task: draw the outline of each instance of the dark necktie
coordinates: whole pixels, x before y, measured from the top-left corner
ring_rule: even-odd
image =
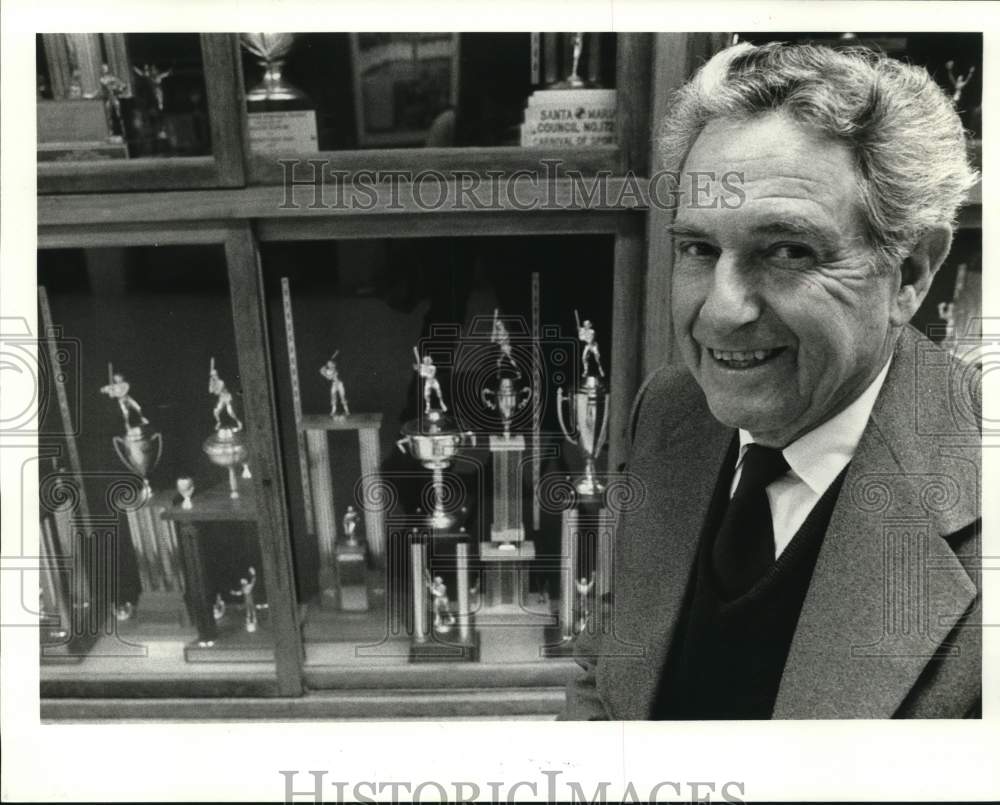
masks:
[[[741,475],[735,492],[727,508],[713,547],[712,559],[716,577],[726,598],[731,600],[745,594],[768,570],[775,560],[775,547],[771,512],[765,487],[788,471],[789,467],[780,450],[750,443],[743,460]]]

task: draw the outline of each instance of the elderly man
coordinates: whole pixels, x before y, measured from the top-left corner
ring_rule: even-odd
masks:
[[[660,140],[666,163],[679,172],[679,201],[673,223],[672,310],[684,367],[663,369],[648,379],[636,402],[629,469],[645,503],[623,517],[616,545],[614,599],[579,641],[577,653],[585,672],[569,686],[564,719],[706,719],[956,717],[979,715],[981,695],[981,636],[979,628],[979,371],[955,361],[909,326],[951,244],[954,216],[976,178],[967,163],[962,127],[953,106],[924,70],[872,54],[776,44],[757,48],[743,44],[718,53],[676,95]]]

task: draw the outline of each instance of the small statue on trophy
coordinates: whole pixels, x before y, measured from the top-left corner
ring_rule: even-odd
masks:
[[[143,415],[142,408],[130,395],[130,386],[122,374],[114,372],[112,364],[108,363],[108,384],[100,388],[100,392],[117,401],[123,419],[125,432],[123,436],[115,436],[112,441],[117,455],[125,466],[143,479],[144,489],[144,500],[148,500],[152,493],[148,479],[148,475],[158,463],[162,450],[162,437],[160,433],[151,432],[148,419]]]
[[[520,371],[512,354],[512,348],[508,331],[504,323],[499,318],[499,310],[495,308],[494,313],[493,331],[491,338],[491,342],[497,344],[499,348],[499,354],[496,361],[496,367],[497,375],[499,376],[503,367],[503,363],[505,359],[516,373],[516,377],[520,377]]]
[[[417,362],[413,367],[423,380],[423,396],[425,404],[425,414],[432,414],[431,400],[432,394],[436,395],[439,407],[435,412],[440,413],[448,412],[448,408],[444,401],[439,382],[436,378],[437,369],[430,355],[426,355],[421,359],[415,346],[412,351]]]
[[[358,543],[356,532],[360,517],[352,505],[348,505],[347,509],[342,521],[343,532],[346,538],[346,544],[350,546],[356,546]]]
[[[165,100],[163,85],[163,81],[172,74],[172,68],[168,69],[164,71],[160,71],[155,65],[145,64],[141,69],[137,66],[133,67],[134,72],[141,78],[147,82],[154,98],[157,111],[162,114],[164,110]]]
[[[194,480],[190,477],[185,476],[177,478],[176,488],[182,499],[181,508],[185,510],[190,510],[193,508],[192,499],[195,489]]]
[[[578,615],[575,626],[575,632],[580,633],[585,629],[590,616],[590,604],[591,594],[595,585],[596,577],[596,573],[591,573],[589,579],[584,577],[576,580],[575,583],[578,601]]]
[[[79,68],[74,68],[71,72],[67,93],[68,99],[80,99],[84,97],[84,93],[82,81],[82,75]]]
[[[172,69],[161,71],[154,65],[146,64],[140,69],[137,65],[132,68],[143,82],[148,92],[147,98],[151,96],[153,103],[153,109],[147,108],[143,127],[147,132],[151,129],[156,142],[156,147],[160,152],[165,151],[168,146],[169,137],[165,125],[165,96],[163,83],[172,73]]]
[[[101,388],[101,392],[109,397],[117,400],[123,416],[126,432],[135,426],[131,423],[131,414],[135,413],[139,418],[139,425],[149,425],[148,419],[143,416],[141,406],[129,395],[130,385],[125,380],[122,374],[113,372],[112,363],[108,364],[109,383]]]
[[[214,621],[217,622],[221,621],[225,614],[226,608],[226,604],[222,597],[221,593],[217,593],[213,605],[212,612]]]
[[[242,597],[244,601],[245,611],[245,630],[252,633],[257,630],[257,609],[253,593],[254,588],[256,584],[256,575],[255,568],[251,566],[248,571],[249,579],[245,577],[240,579],[240,590],[230,590],[232,595]]]
[[[351,414],[346,398],[344,383],[340,380],[335,359],[339,353],[338,349],[319,371],[321,375],[331,383],[330,395],[331,407],[331,416],[342,418]],[[338,401],[342,411],[338,412]]]
[[[125,132],[121,107],[121,98],[127,88],[125,82],[111,72],[108,64],[102,64],[99,80],[104,104],[104,109],[108,127],[109,138],[120,143],[124,138]]]
[[[242,436],[243,424],[236,414],[233,405],[233,398],[217,371],[212,357],[210,363],[209,393],[216,395],[217,401],[212,413],[215,421],[215,431],[203,444],[203,450],[212,462],[229,470],[230,496],[233,500],[239,498],[238,482],[235,469],[235,465],[242,465],[242,478],[247,479],[252,478],[247,462],[248,451]]]
[[[432,597],[433,625],[435,632],[442,634],[447,634],[456,623],[456,618],[451,611],[447,588],[441,576],[431,577],[429,571],[425,569],[425,582]]]
[[[954,69],[955,64],[953,60],[949,60],[945,64],[949,81],[952,86],[952,102],[957,106],[961,98],[964,89],[971,80],[975,72],[975,66],[971,66],[967,74],[955,76]]]
[[[560,86],[564,88],[580,89],[586,87],[587,83],[579,76],[579,68],[583,47],[584,33],[573,33],[572,44],[572,72],[564,81]]]
[[[243,429],[243,425],[235,413],[232,402],[232,395],[228,390],[225,383],[216,370],[213,356],[210,365],[209,393],[216,395],[217,402],[213,410],[213,414],[215,421],[215,431],[223,430],[222,416],[224,412],[229,418],[232,424],[226,424],[225,428],[237,433]]]
[[[579,340],[585,344],[581,359],[584,377],[592,376],[589,359],[593,360],[598,375],[603,378],[605,374],[600,361],[600,354],[596,339],[595,331],[590,320],[584,320],[581,326],[578,311],[574,311],[576,319]]]

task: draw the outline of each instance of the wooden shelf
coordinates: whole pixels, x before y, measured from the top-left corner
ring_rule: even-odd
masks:
[[[196,490],[192,500],[192,509],[183,509],[180,502],[174,502],[160,515],[163,519],[178,522],[242,521],[254,522],[258,519],[252,483],[248,480],[240,479],[238,484],[240,497],[235,499],[231,498],[228,483],[213,487],[203,491]]]

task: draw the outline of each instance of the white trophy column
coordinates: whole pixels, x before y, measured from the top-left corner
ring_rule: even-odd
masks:
[[[379,431],[377,427],[359,429],[360,457],[361,472],[364,486],[363,499],[370,500],[369,489],[378,483],[379,460]],[[385,512],[377,506],[373,506],[366,512],[365,523],[368,548],[374,557],[383,557],[385,550],[384,540],[385,530]]]
[[[414,607],[413,636],[416,643],[425,643],[429,637],[427,594],[424,576],[425,564],[426,559],[424,546],[418,542],[410,545],[411,557],[411,571],[413,602]]]
[[[561,554],[562,564],[560,571],[560,603],[559,616],[562,636],[567,639],[573,636],[574,605],[575,599],[576,545],[578,525],[578,510],[573,507],[562,512]]]
[[[312,489],[316,528],[319,546],[321,566],[320,573],[320,585],[323,592],[334,591],[336,524],[333,494],[333,488],[327,432],[323,430],[306,430],[309,470]]]
[[[469,593],[469,570],[468,543],[457,543],[456,550],[456,579],[458,610],[459,635],[462,642],[471,640]]]

